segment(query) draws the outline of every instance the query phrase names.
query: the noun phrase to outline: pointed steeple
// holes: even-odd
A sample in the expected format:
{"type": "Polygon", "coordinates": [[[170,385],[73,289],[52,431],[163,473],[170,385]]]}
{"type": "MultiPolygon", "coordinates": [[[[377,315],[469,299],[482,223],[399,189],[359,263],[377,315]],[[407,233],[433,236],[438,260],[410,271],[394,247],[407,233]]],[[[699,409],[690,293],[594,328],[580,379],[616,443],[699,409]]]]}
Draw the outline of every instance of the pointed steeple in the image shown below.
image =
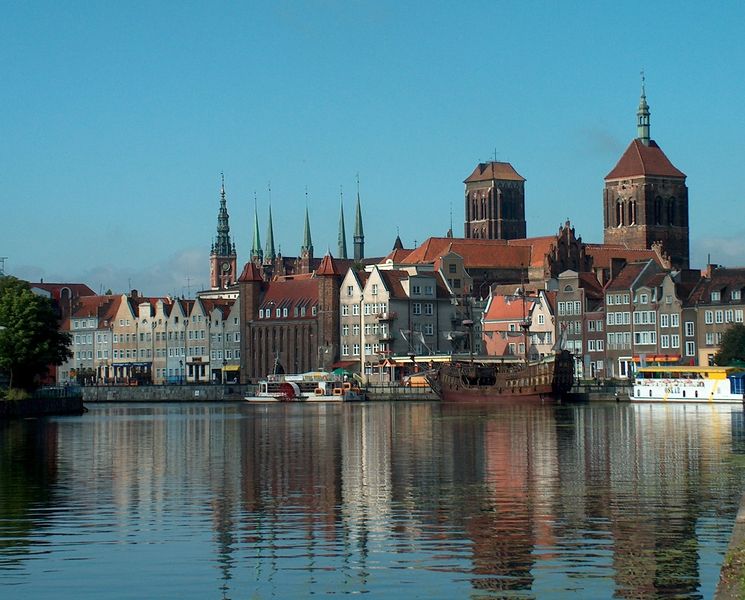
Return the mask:
{"type": "Polygon", "coordinates": [[[263,257],[263,252],[261,246],[258,216],[256,194],[255,195],[254,227],[253,240],[251,252],[251,256],[252,260],[257,258],[261,260],[263,257]]]}
{"type": "Polygon", "coordinates": [[[364,258],[364,235],[362,221],[361,204],[359,186],[359,175],[357,178],[357,199],[355,213],[355,224],[353,237],[354,251],[354,260],[358,262],[364,258]]]}
{"type": "Polygon", "coordinates": [[[235,248],[230,238],[229,217],[226,205],[226,195],[224,181],[224,174],[221,173],[221,181],[220,204],[217,223],[217,236],[212,246],[212,255],[227,257],[235,253],[235,248]]]}
{"type": "Polygon", "coordinates": [[[641,92],[640,101],[637,114],[637,137],[645,146],[649,146],[650,138],[650,113],[646,98],[645,89],[645,78],[643,70],[641,73],[641,92]]]}
{"type": "Polygon", "coordinates": [[[340,187],[340,215],[339,220],[338,243],[338,257],[341,259],[347,259],[347,249],[344,218],[343,199],[343,191],[340,187]]]}
{"type": "Polygon", "coordinates": [[[264,256],[266,260],[273,261],[276,257],[274,244],[273,227],[272,214],[271,203],[269,204],[267,233],[266,250],[264,256]]]}
{"type": "Polygon", "coordinates": [[[311,236],[310,224],[309,217],[307,193],[307,188],[306,190],[306,201],[305,220],[304,229],[303,244],[301,248],[301,256],[306,255],[312,257],[313,255],[313,246],[311,236]]]}

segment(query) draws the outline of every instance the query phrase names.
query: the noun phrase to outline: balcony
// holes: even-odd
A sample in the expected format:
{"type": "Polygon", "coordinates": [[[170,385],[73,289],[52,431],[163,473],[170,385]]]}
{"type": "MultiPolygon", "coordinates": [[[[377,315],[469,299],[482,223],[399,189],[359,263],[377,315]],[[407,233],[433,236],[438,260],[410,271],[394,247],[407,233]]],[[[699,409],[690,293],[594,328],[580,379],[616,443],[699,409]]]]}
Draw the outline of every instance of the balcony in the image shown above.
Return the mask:
{"type": "Polygon", "coordinates": [[[380,313],[377,313],[377,319],[380,321],[391,321],[397,318],[397,313],[395,312],[384,312],[380,313]]]}
{"type": "Polygon", "coordinates": [[[379,341],[382,343],[389,343],[393,341],[394,337],[392,333],[388,332],[389,333],[384,333],[379,335],[379,341]]]}

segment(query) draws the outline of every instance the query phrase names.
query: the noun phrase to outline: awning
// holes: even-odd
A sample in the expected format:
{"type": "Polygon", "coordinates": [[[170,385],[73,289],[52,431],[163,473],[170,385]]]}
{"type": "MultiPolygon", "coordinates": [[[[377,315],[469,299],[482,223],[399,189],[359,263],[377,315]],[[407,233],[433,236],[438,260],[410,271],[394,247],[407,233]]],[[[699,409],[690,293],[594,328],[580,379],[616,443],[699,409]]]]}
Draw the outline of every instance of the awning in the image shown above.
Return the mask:
{"type": "Polygon", "coordinates": [[[224,372],[225,371],[238,371],[240,370],[240,366],[238,365],[227,365],[223,367],[224,372]]]}
{"type": "Polygon", "coordinates": [[[331,365],[332,370],[333,369],[338,368],[346,369],[352,366],[358,365],[360,361],[337,361],[331,365]]]}

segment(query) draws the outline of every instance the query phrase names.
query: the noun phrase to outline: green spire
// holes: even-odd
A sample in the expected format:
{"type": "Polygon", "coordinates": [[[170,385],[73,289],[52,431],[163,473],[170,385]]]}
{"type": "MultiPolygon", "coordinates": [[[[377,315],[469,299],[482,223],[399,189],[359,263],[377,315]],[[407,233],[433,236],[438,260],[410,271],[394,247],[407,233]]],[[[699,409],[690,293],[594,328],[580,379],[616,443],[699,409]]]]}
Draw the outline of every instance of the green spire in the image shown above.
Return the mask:
{"type": "Polygon", "coordinates": [[[256,258],[263,259],[263,252],[261,246],[259,227],[258,214],[257,210],[256,193],[255,195],[254,227],[253,240],[251,254],[251,258],[254,259],[256,258]]]}
{"type": "Polygon", "coordinates": [[[313,247],[312,243],[310,225],[308,208],[307,203],[307,190],[306,192],[306,202],[305,221],[304,230],[303,245],[301,248],[301,254],[307,254],[311,257],[313,254],[313,247]]]}
{"type": "Polygon", "coordinates": [[[646,100],[645,87],[645,81],[644,70],[641,73],[641,95],[637,115],[637,137],[644,145],[648,146],[650,141],[650,114],[649,107],[646,100]]]}
{"type": "Polygon", "coordinates": [[[276,256],[274,245],[273,226],[271,204],[270,202],[268,217],[267,238],[265,256],[267,259],[273,261],[276,256]]]}
{"type": "Polygon", "coordinates": [[[361,205],[359,187],[359,175],[357,178],[357,198],[355,214],[355,223],[353,239],[354,247],[354,260],[358,262],[364,258],[364,235],[362,221],[361,205]]]}
{"type": "Polygon", "coordinates": [[[340,186],[340,215],[339,219],[338,242],[338,258],[347,259],[347,251],[344,216],[343,203],[343,190],[340,186]]]}

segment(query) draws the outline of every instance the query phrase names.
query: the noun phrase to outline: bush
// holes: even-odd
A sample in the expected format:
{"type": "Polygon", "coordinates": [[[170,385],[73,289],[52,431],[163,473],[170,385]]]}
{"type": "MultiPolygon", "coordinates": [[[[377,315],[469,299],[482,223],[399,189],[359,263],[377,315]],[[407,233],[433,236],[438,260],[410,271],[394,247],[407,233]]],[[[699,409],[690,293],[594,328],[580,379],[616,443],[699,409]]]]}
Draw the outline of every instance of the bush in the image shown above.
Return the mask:
{"type": "Polygon", "coordinates": [[[29,393],[23,389],[17,388],[10,388],[12,389],[5,390],[3,399],[9,401],[15,401],[24,400],[29,398],[29,393]]]}

